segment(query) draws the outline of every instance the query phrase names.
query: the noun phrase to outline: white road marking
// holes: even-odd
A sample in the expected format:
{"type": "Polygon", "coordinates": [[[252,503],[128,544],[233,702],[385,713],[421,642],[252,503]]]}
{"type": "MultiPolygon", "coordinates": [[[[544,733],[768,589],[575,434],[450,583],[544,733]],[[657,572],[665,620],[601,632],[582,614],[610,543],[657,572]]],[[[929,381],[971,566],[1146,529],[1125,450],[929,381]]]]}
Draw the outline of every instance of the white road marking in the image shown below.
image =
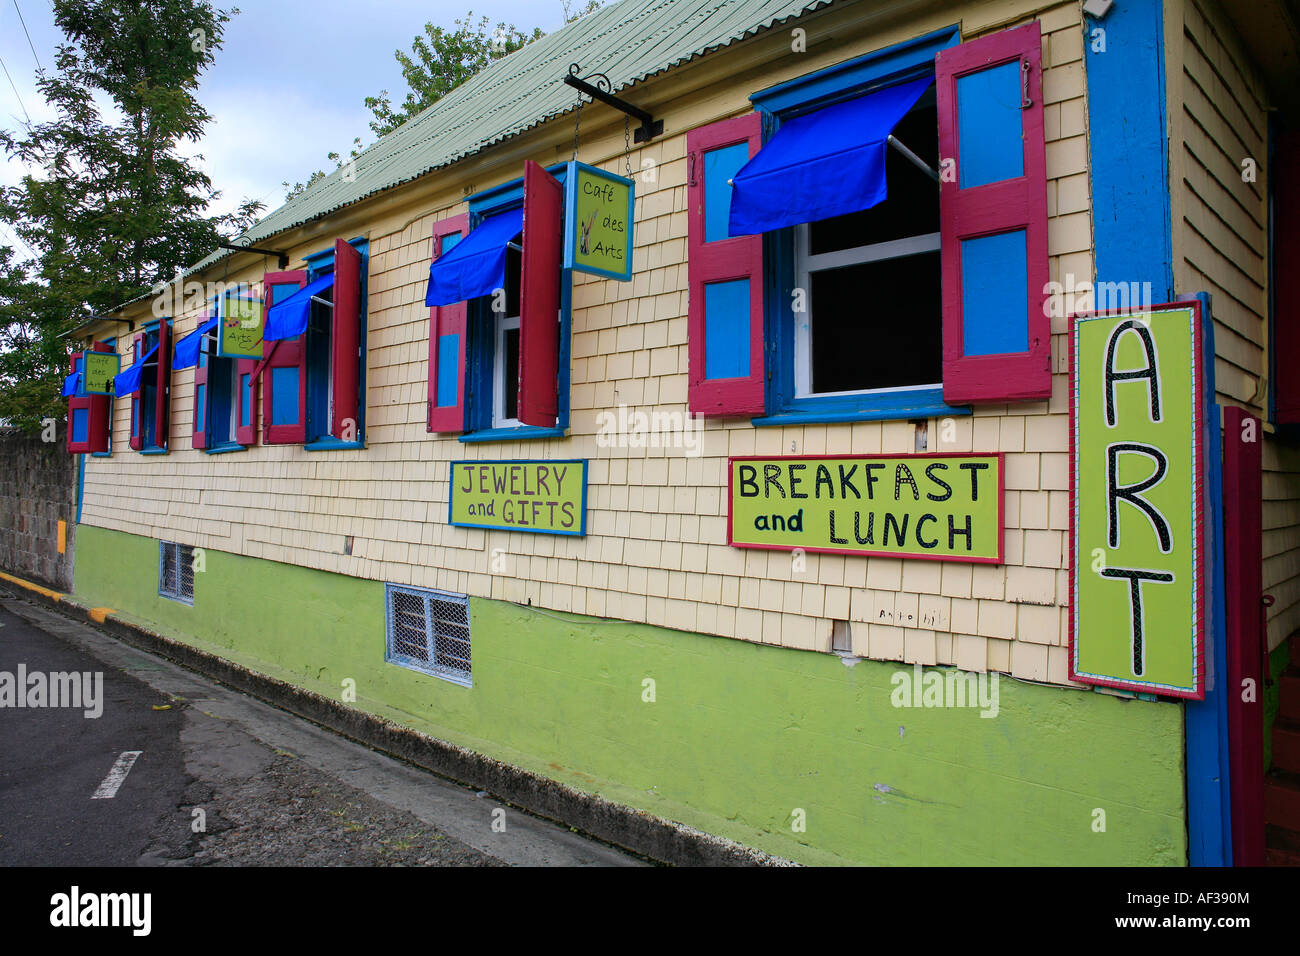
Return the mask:
{"type": "Polygon", "coordinates": [[[143,751],[126,751],[119,756],[107,775],[92,796],[92,799],[111,799],[115,796],[135,762],[143,751]]]}

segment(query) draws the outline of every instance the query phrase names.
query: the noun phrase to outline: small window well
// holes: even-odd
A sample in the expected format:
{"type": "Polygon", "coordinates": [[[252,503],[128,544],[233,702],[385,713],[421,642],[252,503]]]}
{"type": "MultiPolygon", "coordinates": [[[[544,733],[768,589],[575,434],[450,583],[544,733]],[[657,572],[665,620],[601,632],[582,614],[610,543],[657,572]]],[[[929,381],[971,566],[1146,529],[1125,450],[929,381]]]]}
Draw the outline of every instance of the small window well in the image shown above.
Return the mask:
{"type": "Polygon", "coordinates": [[[160,542],[159,579],[158,592],[160,596],[192,606],[194,602],[194,576],[193,547],[170,542],[160,542]]]}
{"type": "Polygon", "coordinates": [[[467,686],[472,686],[468,600],[466,595],[389,584],[386,588],[386,661],[467,686]]]}

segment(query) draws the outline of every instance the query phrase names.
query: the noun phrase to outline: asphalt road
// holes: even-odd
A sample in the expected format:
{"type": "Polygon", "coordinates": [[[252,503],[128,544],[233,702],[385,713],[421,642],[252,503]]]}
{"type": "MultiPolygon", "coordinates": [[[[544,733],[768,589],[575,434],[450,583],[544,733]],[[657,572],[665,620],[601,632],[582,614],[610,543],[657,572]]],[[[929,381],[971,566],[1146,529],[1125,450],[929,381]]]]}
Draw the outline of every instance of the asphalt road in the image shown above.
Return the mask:
{"type": "Polygon", "coordinates": [[[122,865],[135,863],[158,821],[178,804],[187,785],[180,736],[184,718],[165,696],[134,677],[111,668],[79,648],[59,641],[10,611],[0,601],[0,671],[16,675],[21,663],[28,673],[77,672],[102,675],[102,714],[96,718],[86,717],[84,708],[0,708],[0,864],[122,865]],[[91,799],[122,753],[141,751],[113,799],[91,799]]]}
{"type": "Polygon", "coordinates": [[[642,865],[637,858],[374,751],[142,651],[0,587],[0,865],[151,866],[237,865],[602,866],[642,865]],[[16,707],[5,698],[6,675],[17,676],[20,665],[28,673],[101,674],[100,716],[88,716],[85,707],[16,707]]]}

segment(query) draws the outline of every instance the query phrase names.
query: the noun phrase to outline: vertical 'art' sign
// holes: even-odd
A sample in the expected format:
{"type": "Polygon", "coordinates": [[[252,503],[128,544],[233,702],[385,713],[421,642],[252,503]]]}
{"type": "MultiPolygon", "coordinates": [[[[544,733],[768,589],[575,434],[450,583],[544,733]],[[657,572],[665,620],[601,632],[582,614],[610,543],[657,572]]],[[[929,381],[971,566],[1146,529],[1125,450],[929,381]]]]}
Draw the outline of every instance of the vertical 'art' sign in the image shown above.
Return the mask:
{"type": "Polygon", "coordinates": [[[1070,678],[1083,682],[1192,699],[1204,698],[1207,531],[1204,518],[1205,430],[1205,376],[1200,304],[1192,301],[1135,312],[1076,315],[1072,331],[1072,570],[1070,678]]]}

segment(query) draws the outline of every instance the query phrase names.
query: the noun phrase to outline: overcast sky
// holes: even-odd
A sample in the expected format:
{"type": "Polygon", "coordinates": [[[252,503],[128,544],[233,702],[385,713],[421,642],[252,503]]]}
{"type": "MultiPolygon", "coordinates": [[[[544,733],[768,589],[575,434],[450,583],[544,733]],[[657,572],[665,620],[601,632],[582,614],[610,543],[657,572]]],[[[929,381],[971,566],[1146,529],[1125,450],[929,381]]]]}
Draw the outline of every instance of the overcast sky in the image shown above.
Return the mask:
{"type": "MultiPolygon", "coordinates": [[[[407,91],[393,52],[407,49],[428,20],[446,27],[469,12],[528,31],[537,26],[550,33],[563,25],[561,0],[254,0],[226,0],[217,5],[242,9],[227,25],[223,46],[211,70],[202,78],[199,99],[215,118],[202,143],[191,151],[203,154],[205,169],[223,195],[213,211],[227,212],[248,196],[262,200],[270,211],[283,202],[283,181],[301,182],[315,169],[332,169],[325,156],[332,150],[346,155],[356,135],[368,146],[373,140],[363,99],[387,88],[399,104],[407,91]]],[[[28,114],[35,123],[54,118],[36,90],[36,62],[52,70],[56,46],[63,39],[54,22],[51,0],[0,0],[0,57],[10,76],[0,75],[0,126],[16,130],[28,114]],[[21,26],[19,10],[30,34],[31,46],[21,26]]],[[[0,182],[10,186],[22,175],[22,167],[4,157],[0,182]]],[[[0,243],[14,245],[7,226],[0,228],[0,243]]]]}

